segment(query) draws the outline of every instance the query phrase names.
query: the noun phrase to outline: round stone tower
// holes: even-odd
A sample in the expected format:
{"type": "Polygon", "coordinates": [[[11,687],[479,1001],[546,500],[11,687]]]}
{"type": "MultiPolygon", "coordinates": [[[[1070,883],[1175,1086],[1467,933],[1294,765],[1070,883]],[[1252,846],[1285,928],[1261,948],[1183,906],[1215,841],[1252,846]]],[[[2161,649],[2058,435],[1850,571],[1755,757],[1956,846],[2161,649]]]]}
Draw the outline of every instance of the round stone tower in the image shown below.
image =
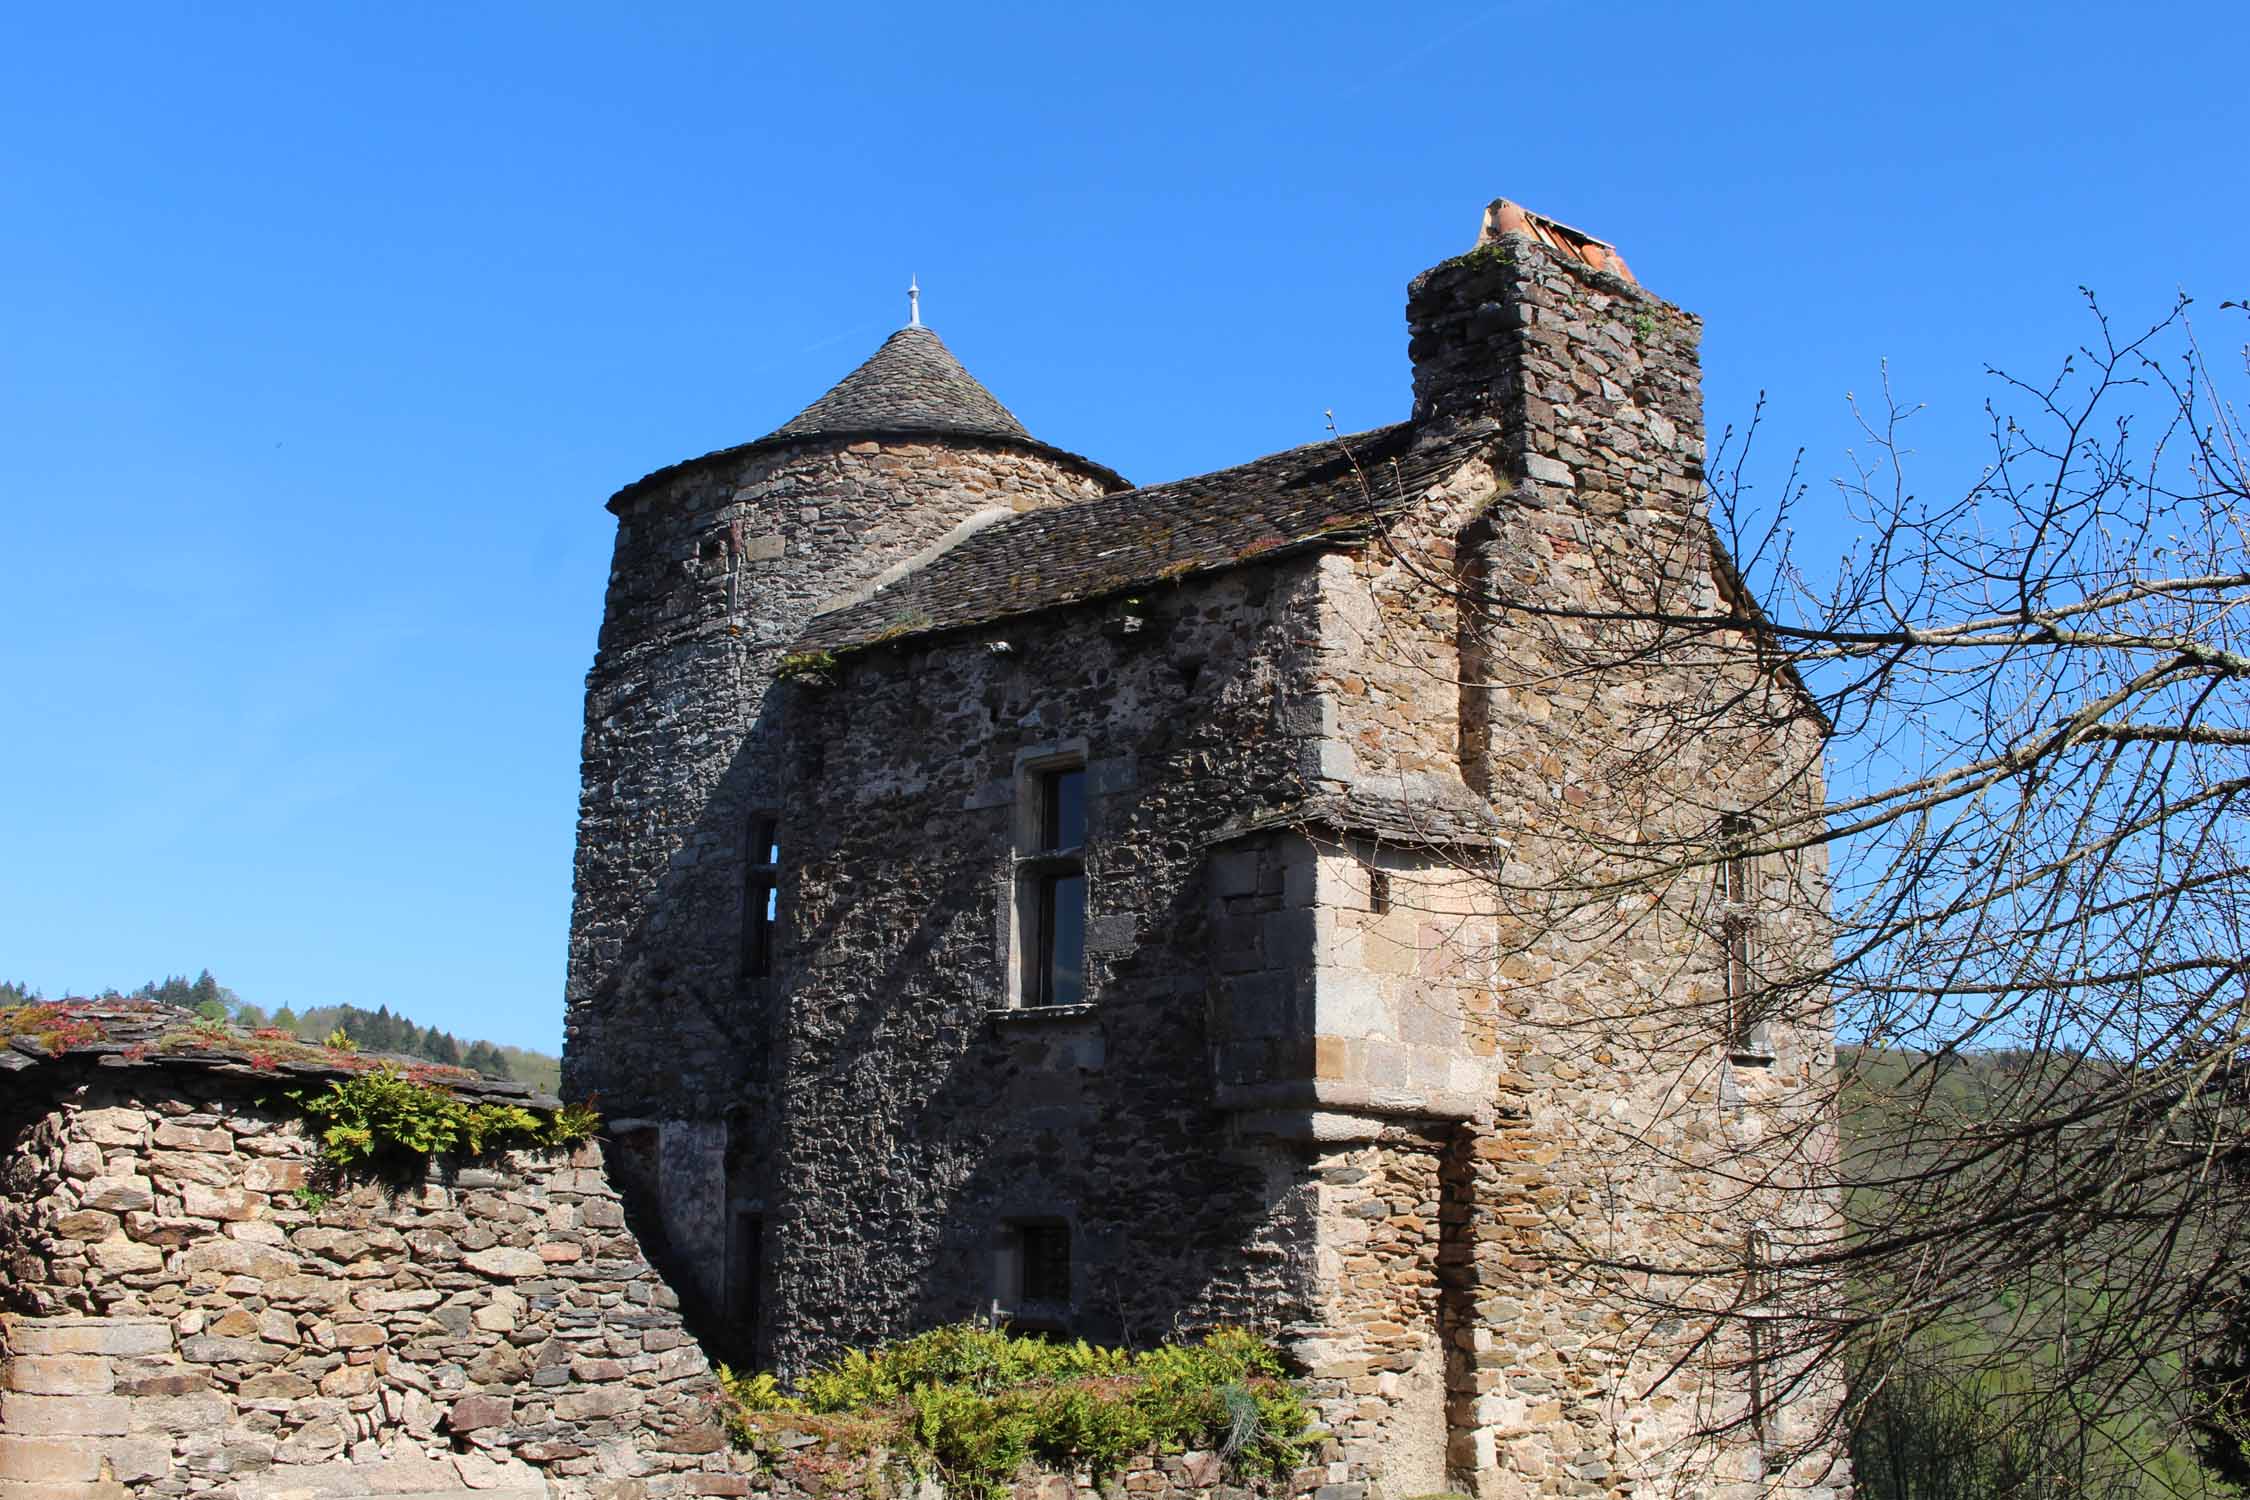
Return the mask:
{"type": "MultiPolygon", "coordinates": [[[[1112,470],[1035,440],[917,319],[809,407],[765,437],[652,472],[610,498],[619,523],[597,654],[588,682],[567,1000],[565,1087],[573,1097],[596,1092],[609,1119],[747,1125],[762,1112],[769,999],[791,960],[787,863],[793,827],[819,810],[781,806],[779,771],[788,736],[774,674],[806,621],[824,608],[865,595],[967,530],[1014,511],[1065,503],[1127,487],[1112,470]]],[[[661,1155],[674,1156],[673,1131],[662,1131],[661,1155]]]]}

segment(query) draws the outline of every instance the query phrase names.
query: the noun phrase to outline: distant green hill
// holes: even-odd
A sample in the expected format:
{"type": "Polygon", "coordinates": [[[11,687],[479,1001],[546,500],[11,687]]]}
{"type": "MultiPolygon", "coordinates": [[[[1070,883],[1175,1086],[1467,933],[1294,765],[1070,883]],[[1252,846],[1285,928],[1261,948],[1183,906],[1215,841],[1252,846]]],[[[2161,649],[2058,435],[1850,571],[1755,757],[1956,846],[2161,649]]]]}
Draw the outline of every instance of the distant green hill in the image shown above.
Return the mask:
{"type": "MultiPolygon", "coordinates": [[[[2243,1496],[2199,1465],[2186,1431],[2187,1399],[2176,1330],[2142,1326],[2118,1314],[2100,1243],[2091,1238],[2066,1257],[1923,1331],[1909,1344],[1907,1365],[1891,1376],[1853,1447],[1862,1500],[2238,1500],[2243,1496]],[[2097,1330],[2101,1348],[2115,1349],[2114,1373],[2058,1402],[2034,1400],[2034,1393],[2054,1390],[2058,1353],[2097,1330]]],[[[2003,1050],[1935,1057],[1913,1051],[1840,1047],[1849,1216],[1861,1226],[1884,1222],[1912,1200],[1876,1177],[1912,1181],[1913,1169],[1938,1155],[1938,1142],[1992,1130],[2015,1116],[2058,1117],[2092,1089],[2104,1064],[2003,1050]]],[[[2110,1251],[2136,1259],[2141,1236],[2163,1232],[2162,1224],[2146,1230],[2109,1226],[2110,1251]]],[[[2014,1165],[2012,1154],[1995,1151],[1996,1171],[2014,1165]]]]}

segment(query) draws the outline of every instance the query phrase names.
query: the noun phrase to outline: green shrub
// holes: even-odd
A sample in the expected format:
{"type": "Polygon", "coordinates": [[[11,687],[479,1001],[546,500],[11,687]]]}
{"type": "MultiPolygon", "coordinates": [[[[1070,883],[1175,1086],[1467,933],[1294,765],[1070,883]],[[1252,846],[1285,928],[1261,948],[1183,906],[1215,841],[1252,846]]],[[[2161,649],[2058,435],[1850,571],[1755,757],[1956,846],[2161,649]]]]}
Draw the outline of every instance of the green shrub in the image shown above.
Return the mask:
{"type": "Polygon", "coordinates": [[[321,1156],[326,1167],[343,1170],[456,1154],[478,1156],[488,1151],[573,1145],[590,1137],[599,1123],[591,1108],[570,1105],[546,1116],[513,1104],[471,1103],[448,1090],[419,1081],[387,1065],[332,1080],[323,1091],[292,1090],[287,1097],[321,1125],[321,1156]]]}
{"type": "Polygon", "coordinates": [[[1309,1435],[1309,1414],[1286,1377],[1278,1351],[1246,1330],[1220,1328],[1196,1343],[1169,1344],[1136,1353],[1085,1343],[1054,1343],[964,1322],[869,1351],[851,1351],[807,1376],[792,1396],[770,1375],[720,1374],[730,1405],[728,1424],[740,1446],[762,1447],[762,1432],[784,1424],[817,1427],[824,1419],[855,1418],[855,1435],[877,1422],[879,1439],[919,1469],[935,1468],[955,1493],[986,1498],[1004,1491],[1027,1461],[1056,1470],[1110,1474],[1136,1453],[1202,1448],[1219,1451],[1238,1472],[1282,1477],[1299,1464],[1309,1435]]]}

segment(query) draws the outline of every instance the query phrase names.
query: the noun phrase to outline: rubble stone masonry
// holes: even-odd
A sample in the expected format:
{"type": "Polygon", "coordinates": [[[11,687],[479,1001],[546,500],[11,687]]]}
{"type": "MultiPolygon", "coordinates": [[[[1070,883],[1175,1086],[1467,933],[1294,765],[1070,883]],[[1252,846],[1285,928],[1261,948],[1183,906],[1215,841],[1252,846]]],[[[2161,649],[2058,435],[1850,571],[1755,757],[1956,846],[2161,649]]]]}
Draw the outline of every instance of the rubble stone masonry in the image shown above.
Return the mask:
{"type": "Polygon", "coordinates": [[[10,1110],[0,1240],[5,1272],[0,1409],[0,1500],[96,1495],[110,1481],[136,1494],[283,1497],[428,1492],[624,1497],[689,1493],[730,1466],[712,1404],[716,1384],[702,1352],[683,1330],[674,1298],[642,1257],[594,1145],[439,1171],[407,1184],[346,1186],[324,1200],[312,1187],[316,1143],[292,1110],[261,1101],[281,1087],[153,1069],[112,1081],[100,1070],[44,1111],[10,1110]]]}
{"type": "MultiPolygon", "coordinates": [[[[943,1493],[882,1456],[791,1433],[767,1456],[731,1449],[717,1414],[714,1373],[643,1256],[594,1145],[435,1168],[413,1181],[315,1191],[314,1143],[294,1111],[265,1102],[286,1080],[263,1082],[144,1064],[129,1073],[56,1064],[0,1079],[0,1452],[0,1500],[113,1500],[126,1495],[278,1500],[377,1495],[413,1500],[657,1500],[678,1496],[762,1496],[777,1500],[943,1493]]],[[[1346,1466],[1316,1463],[1281,1483],[1242,1480],[1213,1453],[1135,1456],[1111,1477],[1024,1472],[1016,1500],[1280,1500],[1331,1486],[1346,1466]]]]}

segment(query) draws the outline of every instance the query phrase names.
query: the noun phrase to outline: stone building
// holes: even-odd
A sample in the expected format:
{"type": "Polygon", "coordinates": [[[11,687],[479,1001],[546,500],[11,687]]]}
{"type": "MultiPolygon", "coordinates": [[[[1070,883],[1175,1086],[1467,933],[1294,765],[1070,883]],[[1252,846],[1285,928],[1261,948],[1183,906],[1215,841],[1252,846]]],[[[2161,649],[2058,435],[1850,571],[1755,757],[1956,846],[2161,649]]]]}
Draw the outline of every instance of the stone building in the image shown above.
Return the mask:
{"type": "Polygon", "coordinates": [[[1697,319],[1643,291],[1612,247],[1501,200],[1472,251],[1415,277],[1407,293],[1414,403],[1409,420],[1177,482],[1134,489],[1109,468],[1036,440],[917,322],[768,437],[658,470],[615,494],[616,553],[587,701],[566,1048],[567,1090],[599,1095],[640,1232],[713,1345],[792,1373],[842,1347],[997,1310],[1022,1326],[1135,1342],[1223,1319],[1274,1329],[1294,1352],[1346,1457],[1333,1478],[1400,1496],[1457,1486],[1481,1495],[1666,1493],[1712,1479],[1830,1489],[1843,1482],[1817,1432],[1834,1392],[1802,1381],[1744,1415],[1755,1381],[1723,1319],[1668,1304],[1630,1264],[1743,1265],[1746,1224],[1818,1233],[1833,1211],[1817,1187],[1832,1033],[1822,996],[1751,1024],[1729,1011],[1753,942],[1762,963],[1819,940],[1824,873],[1808,859],[1713,857],[1633,921],[1532,920],[1520,894],[1625,828],[1693,843],[1763,798],[1816,792],[1821,726],[1749,650],[1619,649],[1615,672],[1586,671],[1649,590],[1710,613],[1746,606],[1703,521],[1697,319]],[[1651,705],[1700,730],[1651,755],[1651,705]],[[1746,1158],[1775,1202],[1737,1192],[1746,1158]]]}

